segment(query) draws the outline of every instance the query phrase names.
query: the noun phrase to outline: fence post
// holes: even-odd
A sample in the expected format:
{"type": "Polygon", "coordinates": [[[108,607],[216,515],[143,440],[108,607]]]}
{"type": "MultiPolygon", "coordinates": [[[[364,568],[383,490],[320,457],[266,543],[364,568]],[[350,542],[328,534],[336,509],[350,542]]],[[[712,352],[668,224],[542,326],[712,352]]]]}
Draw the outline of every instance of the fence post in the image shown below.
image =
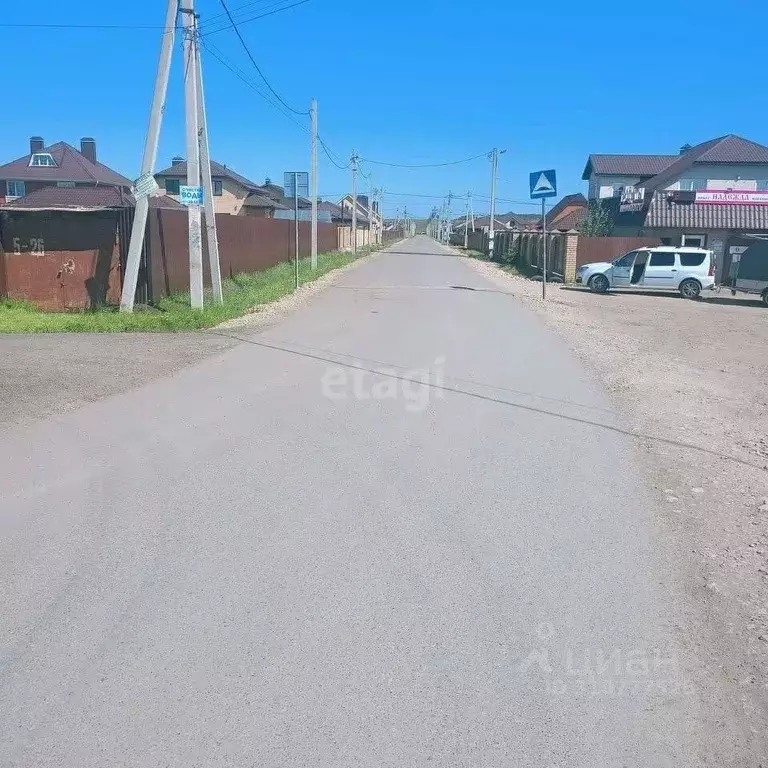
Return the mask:
{"type": "Polygon", "coordinates": [[[578,240],[579,236],[578,232],[568,232],[565,236],[565,254],[564,273],[563,278],[565,283],[575,282],[576,277],[576,273],[578,245],[578,240]]]}

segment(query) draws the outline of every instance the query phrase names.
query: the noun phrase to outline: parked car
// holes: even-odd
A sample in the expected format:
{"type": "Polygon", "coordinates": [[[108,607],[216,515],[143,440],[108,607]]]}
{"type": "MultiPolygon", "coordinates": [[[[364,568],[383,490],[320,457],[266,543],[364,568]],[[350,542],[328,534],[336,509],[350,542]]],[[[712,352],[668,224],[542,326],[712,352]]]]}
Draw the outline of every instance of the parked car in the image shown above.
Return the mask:
{"type": "Polygon", "coordinates": [[[612,262],[602,262],[583,265],[577,269],[576,280],[587,286],[595,293],[604,293],[612,288],[628,288],[649,290],[678,290],[684,298],[698,298],[702,290],[714,288],[715,282],[715,261],[712,251],[700,248],[661,246],[635,250],[623,255],[612,262]]]}
{"type": "Polygon", "coordinates": [[[754,237],[738,256],[732,256],[733,292],[740,291],[760,295],[764,304],[768,306],[768,241],[754,237]]]}

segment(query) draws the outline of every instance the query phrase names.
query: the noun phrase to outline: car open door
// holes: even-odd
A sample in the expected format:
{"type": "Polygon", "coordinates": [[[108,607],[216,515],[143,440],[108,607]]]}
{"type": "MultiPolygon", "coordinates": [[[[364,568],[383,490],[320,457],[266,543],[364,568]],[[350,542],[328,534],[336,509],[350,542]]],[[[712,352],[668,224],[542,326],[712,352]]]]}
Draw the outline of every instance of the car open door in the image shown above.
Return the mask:
{"type": "Polygon", "coordinates": [[[629,286],[633,268],[638,251],[631,251],[613,262],[611,283],[613,287],[625,287],[629,286]]]}
{"type": "Polygon", "coordinates": [[[644,287],[652,289],[655,288],[676,288],[679,282],[678,275],[679,270],[675,251],[672,250],[668,251],[652,251],[645,272],[643,283],[644,287]]]}

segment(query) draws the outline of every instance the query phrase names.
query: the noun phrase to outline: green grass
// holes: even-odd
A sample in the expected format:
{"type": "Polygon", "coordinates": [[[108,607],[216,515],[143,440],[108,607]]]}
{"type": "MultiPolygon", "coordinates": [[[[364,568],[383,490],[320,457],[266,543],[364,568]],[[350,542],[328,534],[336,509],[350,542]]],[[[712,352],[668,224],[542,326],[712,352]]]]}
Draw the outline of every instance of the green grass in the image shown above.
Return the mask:
{"type": "MultiPolygon", "coordinates": [[[[187,331],[210,327],[244,314],[257,306],[275,301],[293,292],[295,283],[294,262],[284,262],[261,272],[236,275],[223,281],[224,300],[222,305],[212,305],[210,293],[206,293],[204,310],[192,310],[189,306],[189,294],[180,294],[161,299],[155,307],[136,307],[133,314],[120,313],[116,307],[75,312],[57,313],[41,311],[26,302],[10,300],[0,301],[0,333],[90,332],[159,331],[187,331]]],[[[311,282],[333,270],[339,268],[376,249],[367,247],[359,250],[357,255],[336,251],[318,255],[318,268],[311,271],[309,259],[299,261],[299,284],[311,282]]]]}

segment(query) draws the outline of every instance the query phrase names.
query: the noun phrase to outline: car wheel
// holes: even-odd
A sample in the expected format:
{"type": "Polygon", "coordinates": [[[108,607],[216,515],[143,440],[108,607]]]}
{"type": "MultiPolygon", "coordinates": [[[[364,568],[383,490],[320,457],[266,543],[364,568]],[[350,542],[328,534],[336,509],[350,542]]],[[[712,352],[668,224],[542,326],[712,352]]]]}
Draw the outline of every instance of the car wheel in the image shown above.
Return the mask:
{"type": "Polygon", "coordinates": [[[609,282],[606,276],[601,274],[597,274],[590,278],[588,286],[593,293],[606,293],[609,287],[609,282]]]}
{"type": "Polygon", "coordinates": [[[690,279],[683,280],[679,287],[680,292],[683,297],[689,299],[694,299],[698,298],[701,292],[702,288],[701,284],[697,280],[688,278],[690,279]]]}
{"type": "Polygon", "coordinates": [[[762,293],[761,297],[763,302],[767,307],[768,305],[768,289],[767,289],[762,293]]]}

